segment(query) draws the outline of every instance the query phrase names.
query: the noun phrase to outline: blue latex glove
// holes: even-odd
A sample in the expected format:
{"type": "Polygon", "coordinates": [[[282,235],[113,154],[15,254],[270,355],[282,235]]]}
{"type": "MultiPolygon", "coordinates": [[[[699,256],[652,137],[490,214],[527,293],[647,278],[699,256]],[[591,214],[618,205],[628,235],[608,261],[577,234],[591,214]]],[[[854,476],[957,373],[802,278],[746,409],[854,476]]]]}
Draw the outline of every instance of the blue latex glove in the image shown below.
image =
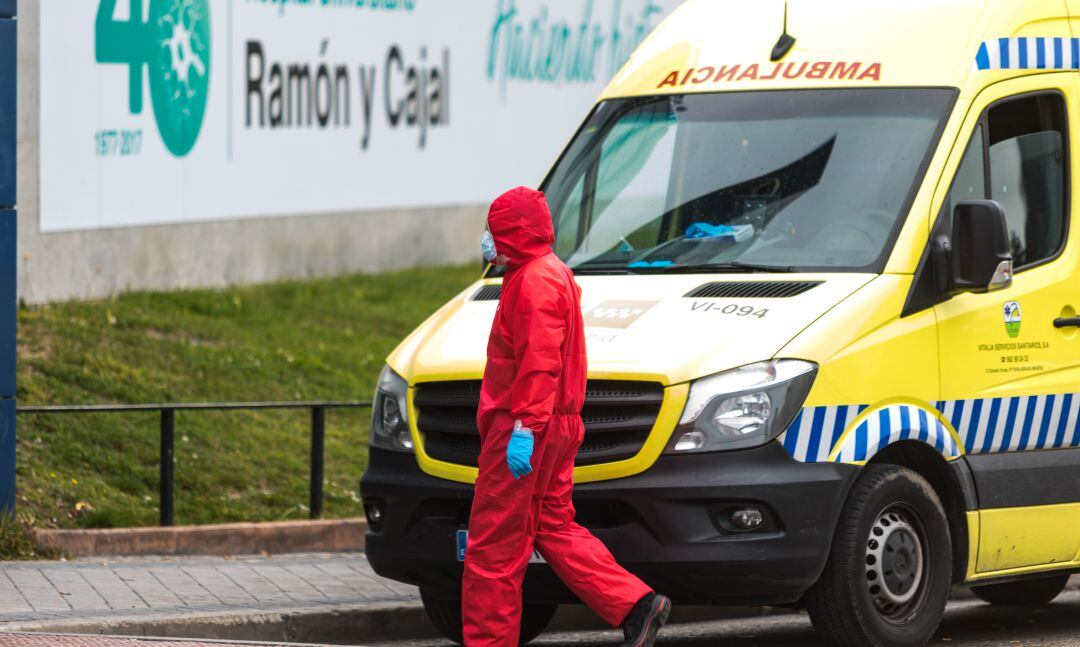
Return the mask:
{"type": "Polygon", "coordinates": [[[507,464],[515,479],[519,479],[532,471],[530,462],[534,446],[534,438],[532,432],[526,428],[521,427],[518,421],[511,436],[507,449],[507,464]]]}

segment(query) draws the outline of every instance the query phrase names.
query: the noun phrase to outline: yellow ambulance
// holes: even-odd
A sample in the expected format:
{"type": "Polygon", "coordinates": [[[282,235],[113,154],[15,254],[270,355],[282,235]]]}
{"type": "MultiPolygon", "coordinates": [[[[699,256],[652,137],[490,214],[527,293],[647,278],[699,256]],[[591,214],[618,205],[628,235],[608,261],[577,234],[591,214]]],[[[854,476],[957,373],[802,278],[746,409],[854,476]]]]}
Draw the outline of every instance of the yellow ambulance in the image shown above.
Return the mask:
{"type": "MultiPolygon", "coordinates": [[[[802,606],[830,645],[925,645],[939,624],[951,584],[965,583],[990,604],[1047,604],[1080,565],[1080,228],[1071,223],[1080,88],[1080,0],[755,1],[690,0],[661,24],[617,75],[542,184],[556,220],[555,252],[574,270],[582,289],[591,376],[583,414],[587,432],[575,465],[577,519],[604,541],[623,564],[678,603],[802,606]]],[[[479,440],[474,420],[489,328],[500,295],[500,269],[490,267],[481,279],[439,310],[392,353],[378,383],[369,466],[360,484],[369,524],[367,556],[378,574],[420,586],[428,614],[443,634],[460,639],[460,575],[479,440]]],[[[543,631],[557,604],[576,602],[537,555],[526,576],[523,642],[543,631]]]]}

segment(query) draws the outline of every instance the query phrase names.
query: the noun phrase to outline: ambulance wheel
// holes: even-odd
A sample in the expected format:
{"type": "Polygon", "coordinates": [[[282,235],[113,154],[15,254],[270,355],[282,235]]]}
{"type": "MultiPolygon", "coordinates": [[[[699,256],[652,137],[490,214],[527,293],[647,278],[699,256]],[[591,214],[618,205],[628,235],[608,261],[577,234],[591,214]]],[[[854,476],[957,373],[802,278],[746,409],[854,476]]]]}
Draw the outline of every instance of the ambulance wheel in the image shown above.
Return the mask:
{"type": "Polygon", "coordinates": [[[1065,588],[1070,578],[1070,574],[1059,574],[1054,576],[995,584],[991,584],[971,587],[974,594],[981,599],[993,605],[1010,606],[1037,606],[1046,604],[1054,600],[1065,588]]]}
{"type": "Polygon", "coordinates": [[[940,500],[928,482],[915,472],[899,466],[882,464],[867,466],[854,485],[844,505],[825,568],[818,581],[806,594],[807,609],[815,629],[828,644],[846,647],[918,647],[929,641],[941,620],[950,589],[952,557],[947,519],[940,500]]]}
{"type": "MultiPolygon", "coordinates": [[[[437,631],[447,639],[459,644],[463,644],[463,625],[460,599],[449,599],[437,596],[424,589],[420,589],[421,599],[427,616],[437,631]]],[[[553,604],[525,604],[522,611],[520,644],[525,645],[540,636],[550,623],[559,607],[553,604]]]]}

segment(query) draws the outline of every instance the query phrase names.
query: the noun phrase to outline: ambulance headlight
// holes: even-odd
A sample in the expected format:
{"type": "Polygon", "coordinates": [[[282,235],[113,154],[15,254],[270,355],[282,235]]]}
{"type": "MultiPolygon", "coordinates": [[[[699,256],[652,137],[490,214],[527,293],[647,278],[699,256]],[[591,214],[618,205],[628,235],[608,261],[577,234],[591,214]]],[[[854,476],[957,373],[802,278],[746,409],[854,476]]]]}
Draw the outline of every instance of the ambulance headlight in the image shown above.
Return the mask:
{"type": "Polygon", "coordinates": [[[414,448],[407,417],[407,401],[408,383],[388,366],[384,366],[379,378],[373,401],[373,411],[370,443],[373,447],[412,454],[414,448]]]}
{"type": "Polygon", "coordinates": [[[700,379],[692,383],[683,415],[667,449],[669,454],[730,450],[764,445],[779,436],[793,420],[804,403],[816,376],[817,365],[801,360],[771,360],[745,366],[700,379]]]}

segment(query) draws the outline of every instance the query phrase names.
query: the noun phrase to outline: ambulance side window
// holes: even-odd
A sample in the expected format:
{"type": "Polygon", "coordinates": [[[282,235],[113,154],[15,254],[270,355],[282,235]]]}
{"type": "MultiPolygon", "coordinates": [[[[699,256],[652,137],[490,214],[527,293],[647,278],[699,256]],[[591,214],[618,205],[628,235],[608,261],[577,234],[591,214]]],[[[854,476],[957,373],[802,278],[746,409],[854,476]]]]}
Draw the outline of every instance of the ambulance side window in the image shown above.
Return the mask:
{"type": "Polygon", "coordinates": [[[581,219],[583,189],[585,176],[581,175],[578,179],[560,211],[556,212],[561,216],[555,224],[556,238],[556,247],[566,249],[575,249],[579,242],[579,223],[581,219]]]}
{"type": "Polygon", "coordinates": [[[963,158],[958,168],[946,201],[944,213],[950,215],[956,204],[964,200],[979,199],[986,199],[985,147],[983,126],[981,122],[976,128],[963,158]]]}
{"type": "Polygon", "coordinates": [[[1005,210],[1015,267],[1019,269],[1047,260],[1059,253],[1065,238],[1067,201],[1065,105],[1061,96],[1053,93],[1033,95],[998,103],[991,107],[986,115],[989,168],[989,196],[1001,204],[1005,210]]]}

